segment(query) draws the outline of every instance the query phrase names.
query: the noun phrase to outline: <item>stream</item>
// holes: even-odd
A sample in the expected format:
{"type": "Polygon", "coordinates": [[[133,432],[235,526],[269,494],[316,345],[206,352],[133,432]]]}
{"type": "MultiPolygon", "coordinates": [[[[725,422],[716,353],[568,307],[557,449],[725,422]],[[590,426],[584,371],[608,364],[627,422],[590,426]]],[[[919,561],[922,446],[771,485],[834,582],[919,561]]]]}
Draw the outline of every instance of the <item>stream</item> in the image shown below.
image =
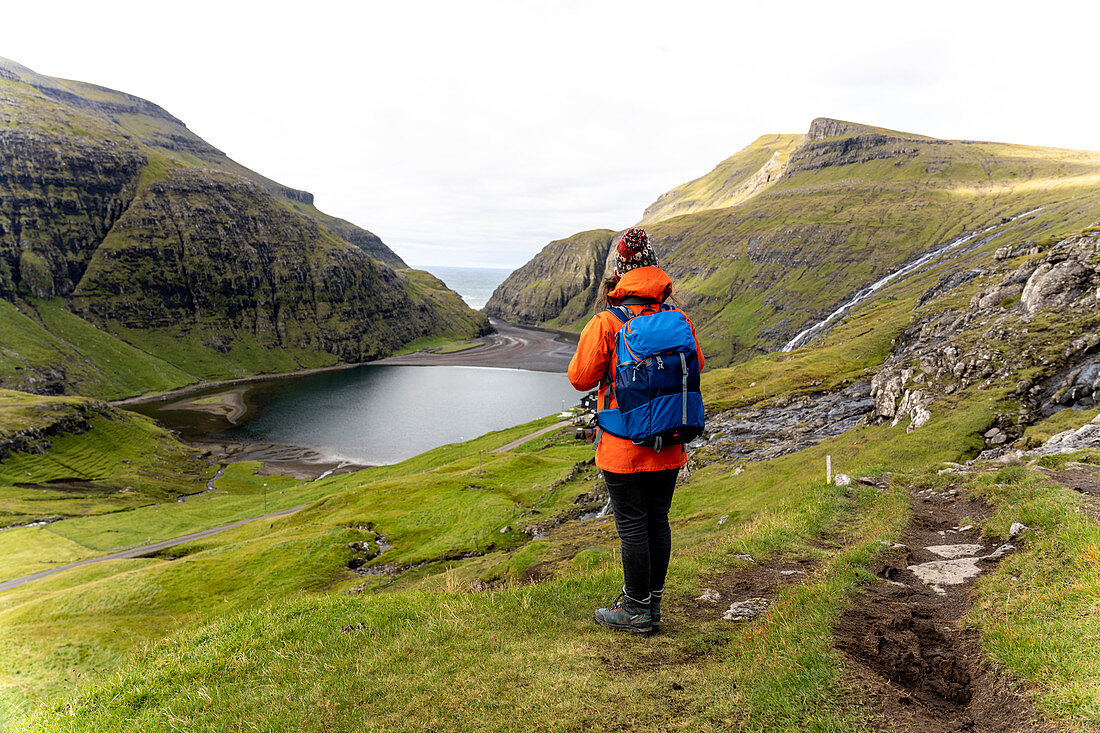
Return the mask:
{"type": "Polygon", "coordinates": [[[780,349],[781,352],[789,352],[804,345],[855,307],[869,300],[871,296],[891,282],[901,277],[911,274],[942,256],[950,253],[970,241],[993,230],[1042,211],[1045,207],[1039,207],[978,231],[962,235],[939,248],[918,257],[861,290],[852,298],[836,309],[825,318],[800,332],[780,349]]]}
{"type": "Polygon", "coordinates": [[[177,502],[181,503],[185,502],[188,498],[199,496],[209,493],[215,490],[215,483],[224,473],[226,466],[225,464],[221,464],[214,476],[207,481],[205,490],[188,494],[181,495],[177,497],[177,502]]]}

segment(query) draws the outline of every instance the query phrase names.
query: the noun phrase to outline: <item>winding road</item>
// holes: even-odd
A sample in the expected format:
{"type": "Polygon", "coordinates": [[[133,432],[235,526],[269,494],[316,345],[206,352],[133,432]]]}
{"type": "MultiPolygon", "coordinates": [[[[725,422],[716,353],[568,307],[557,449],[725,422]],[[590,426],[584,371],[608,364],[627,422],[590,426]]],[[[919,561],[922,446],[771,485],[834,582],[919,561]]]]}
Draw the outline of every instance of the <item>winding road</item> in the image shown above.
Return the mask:
{"type": "Polygon", "coordinates": [[[207,537],[259,520],[284,516],[299,511],[308,505],[304,504],[298,506],[252,518],[158,542],[142,545],[102,556],[94,557],[5,581],[0,583],[0,593],[20,586],[67,570],[86,565],[110,560],[129,559],[146,556],[177,545],[207,537]]]}

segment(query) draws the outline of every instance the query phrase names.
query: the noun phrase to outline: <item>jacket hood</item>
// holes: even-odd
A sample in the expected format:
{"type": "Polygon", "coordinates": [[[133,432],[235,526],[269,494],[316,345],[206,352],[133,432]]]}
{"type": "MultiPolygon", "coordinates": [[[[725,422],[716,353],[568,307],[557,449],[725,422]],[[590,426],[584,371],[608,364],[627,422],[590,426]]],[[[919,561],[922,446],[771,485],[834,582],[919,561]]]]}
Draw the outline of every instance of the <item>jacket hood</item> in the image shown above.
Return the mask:
{"type": "Polygon", "coordinates": [[[662,301],[670,295],[672,291],[671,279],[661,268],[654,266],[644,266],[630,270],[623,275],[614,289],[608,292],[608,300],[619,301],[626,297],[633,296],[662,301]]]}

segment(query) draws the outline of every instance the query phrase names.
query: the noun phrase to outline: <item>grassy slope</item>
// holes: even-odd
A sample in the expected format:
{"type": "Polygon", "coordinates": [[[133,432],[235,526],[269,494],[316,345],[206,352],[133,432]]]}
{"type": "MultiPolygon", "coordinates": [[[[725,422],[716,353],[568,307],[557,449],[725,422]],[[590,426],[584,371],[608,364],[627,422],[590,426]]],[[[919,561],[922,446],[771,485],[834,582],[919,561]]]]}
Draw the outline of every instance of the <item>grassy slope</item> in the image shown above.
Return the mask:
{"type": "MultiPolygon", "coordinates": [[[[872,128],[861,130],[893,136],[868,152],[869,160],[832,151],[800,160],[799,154],[857,137],[850,135],[816,141],[791,153],[790,170],[753,197],[730,206],[706,192],[743,181],[743,164],[725,168],[726,163],[761,158],[760,140],[702,178],[671,191],[647,228],[695,324],[711,364],[716,366],[745,361],[775,348],[802,328],[832,310],[853,293],[912,258],[962,235],[1041,206],[1049,207],[1036,220],[1004,226],[1014,239],[1075,231],[1100,220],[1100,153],[981,142],[942,141],[872,128]],[[696,199],[707,202],[691,214],[675,215],[666,209],[679,203],[691,210],[696,199]]],[[[557,328],[578,329],[590,315],[585,309],[552,320],[557,328]]]]}
{"type": "MultiPolygon", "coordinates": [[[[225,347],[211,348],[211,329],[134,329],[109,320],[94,324],[68,311],[71,304],[59,298],[47,302],[27,298],[24,292],[15,302],[0,300],[0,385],[40,391],[44,381],[76,393],[107,399],[166,390],[202,379],[218,379],[327,366],[339,359],[321,347],[302,348],[308,340],[295,331],[301,325],[284,313],[287,347],[273,348],[243,329],[216,334],[225,347]]],[[[350,246],[338,240],[339,235],[356,239],[370,255],[401,268],[405,264],[373,235],[320,212],[294,191],[242,167],[189,131],[182,123],[156,107],[122,93],[78,82],[46,78],[7,62],[1,62],[28,83],[0,79],[0,103],[13,112],[2,123],[17,133],[32,131],[45,135],[67,156],[65,165],[84,165],[81,146],[119,148],[145,161],[135,180],[122,184],[122,202],[170,179],[172,172],[184,169],[224,172],[257,183],[279,208],[332,228],[310,245],[317,269],[334,268],[318,278],[323,282],[339,273],[332,251],[350,246]],[[42,95],[30,83],[57,94],[71,94],[111,108],[69,106],[42,95]]],[[[413,297],[411,308],[437,337],[449,339],[476,335],[486,328],[485,319],[469,309],[439,281],[417,271],[404,271],[394,289],[413,297]]],[[[83,210],[102,205],[95,195],[50,179],[50,200],[64,203],[77,214],[46,212],[52,219],[27,223],[22,238],[45,251],[55,246],[54,238],[98,241],[104,232],[90,230],[83,210]]],[[[332,337],[348,326],[320,305],[315,321],[332,337]]],[[[40,192],[31,184],[20,190],[27,176],[12,178],[17,193],[33,201],[40,192]]],[[[24,275],[32,272],[36,263],[48,269],[41,256],[26,249],[24,275]]],[[[372,334],[388,325],[383,317],[375,323],[372,334]]],[[[408,318],[393,318],[397,326],[405,326],[408,318]]],[[[94,183],[103,183],[90,174],[84,176],[94,183]]],[[[136,257],[150,254],[138,247],[136,257]]],[[[163,221],[164,211],[150,219],[163,221]]]]}
{"type": "Polygon", "coordinates": [[[280,477],[252,477],[253,465],[234,464],[217,484],[219,491],[181,504],[167,503],[116,515],[69,520],[46,527],[5,531],[0,539],[45,555],[32,556],[30,551],[5,559],[4,576],[41,569],[43,559],[65,561],[161,537],[174,536],[262,513],[262,484],[268,484],[269,510],[319,501],[311,510],[266,526],[250,525],[170,552],[185,559],[169,563],[138,559],[86,566],[4,594],[0,628],[0,655],[11,674],[3,683],[14,696],[57,690],[56,659],[76,657],[80,671],[118,665],[132,649],[189,623],[208,620],[230,609],[249,608],[264,601],[323,587],[347,575],[344,565],[355,553],[346,548],[351,541],[372,541],[374,533],[354,528],[368,516],[400,546],[386,557],[414,563],[432,553],[455,554],[496,545],[514,544],[515,535],[501,536],[498,525],[517,515],[517,501],[546,506],[563,501],[561,492],[531,491],[528,481],[535,474],[551,482],[573,469],[571,457],[487,456],[477,480],[497,484],[473,491],[466,475],[477,467],[476,451],[499,446],[547,421],[490,434],[468,444],[445,447],[402,463],[316,482],[300,483],[280,477]],[[444,501],[448,511],[426,512],[429,491],[437,509],[444,501]],[[425,477],[415,482],[419,493],[409,494],[408,475],[425,477]],[[426,508],[422,515],[405,512],[413,502],[426,508]],[[464,454],[462,471],[455,472],[455,458],[464,454]],[[342,497],[323,499],[335,492],[344,492],[342,497]]]}
{"type": "MultiPolygon", "coordinates": [[[[58,626],[103,643],[97,621],[107,614],[131,634],[136,592],[146,610],[245,607],[271,591],[271,574],[281,576],[280,595],[299,587],[306,595],[245,613],[160,645],[137,667],[76,700],[76,720],[48,719],[63,730],[121,730],[123,719],[154,727],[168,714],[198,728],[216,728],[244,718],[263,729],[292,730],[303,726],[352,731],[365,719],[400,730],[474,726],[507,731],[518,717],[539,728],[619,728],[641,720],[708,730],[734,723],[773,729],[796,725],[841,726],[851,717],[836,695],[841,670],[828,651],[828,624],[881,539],[893,538],[906,514],[900,494],[860,491],[848,497],[818,479],[825,451],[851,472],[963,457],[969,446],[940,436],[977,433],[990,419],[996,403],[986,394],[970,396],[970,409],[947,412],[933,430],[906,436],[903,428],[865,428],[807,452],[750,468],[735,478],[719,463],[699,470],[681,488],[673,517],[678,548],[672,570],[673,603],[699,593],[710,575],[734,563],[733,553],[810,555],[821,563],[807,584],[790,588],[762,624],[732,628],[718,621],[681,622],[680,632],[622,649],[622,641],[594,630],[587,619],[590,608],[614,593],[617,560],[607,520],[591,524],[582,550],[554,533],[523,548],[529,559],[557,557],[551,581],[470,594],[470,583],[493,574],[502,556],[439,563],[398,580],[402,592],[350,597],[316,592],[360,583],[341,570],[343,544],[372,539],[370,532],[352,529],[369,521],[398,545],[389,561],[411,561],[483,546],[556,475],[540,454],[494,456],[480,475],[473,455],[411,480],[362,483],[274,526],[243,528],[203,547],[175,563],[141,566],[115,579],[30,601],[15,598],[2,616],[13,637],[22,639],[24,653],[41,645],[50,649],[30,670],[54,658],[58,626]],[[217,589],[244,575],[265,556],[264,579],[221,599],[217,589]],[[827,530],[838,537],[839,548],[815,549],[805,543],[827,530]],[[170,594],[183,586],[191,590],[188,604],[170,594]],[[667,692],[672,681],[689,691],[680,696],[667,692]],[[279,563],[299,557],[291,573],[279,563]],[[429,507],[420,491],[429,489],[434,499],[429,507]],[[435,719],[412,714],[433,709],[435,719]]],[[[69,631],[67,644],[84,647],[69,631]]]]}
{"type": "MultiPolygon", "coordinates": [[[[0,438],[31,430],[42,431],[64,419],[76,419],[86,432],[75,433],[70,430],[38,441],[39,453],[15,452],[0,463],[0,526],[23,524],[34,519],[53,516],[72,517],[110,513],[173,499],[179,494],[199,491],[213,470],[194,451],[177,441],[170,433],[143,416],[106,407],[83,398],[48,398],[0,389],[0,438]]],[[[4,532],[0,545],[11,550],[39,529],[11,529],[4,532]]],[[[13,555],[5,553],[0,564],[0,576],[18,575],[24,567],[12,568],[13,555]]],[[[40,530],[55,533],[56,526],[40,530]]]]}
{"type": "Polygon", "coordinates": [[[665,219],[711,209],[732,207],[758,193],[779,174],[791,152],[802,140],[803,135],[765,135],[718,165],[706,175],[672,189],[664,194],[646,210],[639,225],[648,226],[665,219]],[[774,171],[775,176],[757,175],[766,166],[765,172],[774,171]]]}
{"type": "Polygon", "coordinates": [[[685,296],[701,337],[716,364],[742,359],[775,344],[767,329],[788,324],[801,325],[837,306],[846,296],[905,261],[939,243],[1053,201],[1069,203],[1053,206],[1034,223],[1006,225],[1017,239],[1024,226],[1068,233],[1100,219],[1100,205],[1094,172],[1097,162],[1068,151],[1034,151],[1031,159],[1007,146],[957,144],[957,154],[948,157],[937,147],[896,167],[892,161],[873,161],[856,165],[837,166],[795,174],[732,211],[714,211],[663,221],[650,228],[655,241],[675,242],[663,256],[674,276],[681,296],[685,296]],[[827,258],[811,242],[836,238],[827,258]],[[942,166],[930,180],[925,171],[934,166],[942,166]],[[1050,179],[1061,173],[1071,176],[1058,183],[1050,179]]]}
{"type": "MultiPolygon", "coordinates": [[[[677,633],[628,645],[591,627],[587,612],[613,592],[618,567],[610,533],[587,535],[584,549],[563,555],[550,581],[470,594],[470,582],[488,571],[483,558],[445,563],[401,581],[404,591],[348,597],[321,590],[347,587],[344,544],[372,539],[372,533],[347,526],[369,516],[397,537],[412,537],[420,515],[414,511],[388,517],[374,508],[402,498],[384,489],[377,498],[370,483],[331,498],[303,514],[263,527],[246,527],[202,545],[175,562],[132,561],[123,568],[86,571],[89,577],[52,580],[27,597],[6,597],[4,656],[22,660],[16,684],[72,666],[116,665],[140,641],[215,616],[224,618],[199,632],[174,635],[139,658],[134,667],[93,685],[54,714],[44,709],[21,730],[154,730],[169,718],[199,729],[218,729],[240,719],[269,731],[316,727],[353,731],[365,721],[397,730],[466,729],[511,730],[518,719],[533,729],[618,729],[650,724],[685,725],[693,729],[849,729],[859,715],[842,701],[842,668],[828,650],[829,625],[881,540],[895,537],[907,514],[901,494],[860,490],[847,497],[815,479],[826,451],[849,472],[961,458],[976,445],[954,444],[944,436],[976,435],[1000,407],[998,394],[968,394],[930,430],[907,435],[902,428],[866,428],[814,449],[732,477],[718,464],[698,471],[680,490],[673,519],[678,543],[670,582],[675,602],[696,594],[739,553],[812,556],[819,564],[807,583],[782,591],[775,610],[757,624],[732,628],[718,621],[681,621],[677,633]],[[828,530],[838,548],[814,549],[805,543],[828,530]],[[716,525],[724,513],[733,521],[716,525]]],[[[1025,676],[1035,679],[1051,667],[1063,669],[1077,687],[1071,694],[1054,690],[1052,710],[1072,718],[1087,714],[1091,666],[1045,653],[1025,676]]],[[[988,532],[1003,535],[1010,519],[1019,518],[1038,528],[1066,531],[1044,505],[991,497],[1008,508],[991,520],[988,532]]],[[[472,455],[457,465],[441,465],[457,479],[438,506],[448,512],[477,468],[472,455]]],[[[995,639],[1018,620],[1002,614],[991,627],[995,639]]],[[[1035,572],[1025,578],[1041,599],[1047,578],[1035,572]]],[[[1066,589],[1078,604],[1096,596],[1081,587],[1066,589]]],[[[1037,550],[1030,562],[1050,562],[1037,550]]],[[[1088,659],[1088,644],[1073,659],[1088,659]]],[[[530,545],[559,542],[553,535],[530,545]]],[[[478,483],[496,475],[491,465],[478,483]]],[[[1064,491],[1058,502],[1073,511],[1064,491]]],[[[1071,568],[1073,578],[1092,570],[1071,568]]],[[[445,540],[437,549],[462,546],[445,540]]]]}
{"type": "Polygon", "coordinates": [[[25,382],[24,372],[36,368],[61,367],[65,372],[66,381],[75,392],[96,397],[112,399],[148,391],[164,391],[196,381],[195,377],[161,358],[140,350],[71,313],[58,301],[23,301],[16,305],[0,299],[0,379],[4,383],[34,387],[25,382]]]}

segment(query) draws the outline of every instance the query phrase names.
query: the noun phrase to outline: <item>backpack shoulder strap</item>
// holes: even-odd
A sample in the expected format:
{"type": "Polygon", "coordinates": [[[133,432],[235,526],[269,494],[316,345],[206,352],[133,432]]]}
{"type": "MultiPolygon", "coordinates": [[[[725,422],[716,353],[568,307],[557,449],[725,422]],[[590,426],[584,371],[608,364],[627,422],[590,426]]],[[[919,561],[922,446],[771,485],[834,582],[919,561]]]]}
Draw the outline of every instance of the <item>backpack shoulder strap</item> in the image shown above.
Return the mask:
{"type": "MultiPolygon", "coordinates": [[[[601,380],[606,384],[603,409],[608,409],[610,406],[610,401],[614,393],[614,380],[612,371],[616,357],[613,350],[611,363],[609,363],[608,368],[601,380]]],[[[606,307],[605,311],[610,313],[624,325],[636,315],[624,304],[606,307]]]]}
{"type": "Polygon", "coordinates": [[[634,315],[623,303],[618,306],[612,306],[605,309],[608,312],[612,313],[620,322],[625,324],[627,321],[634,317],[634,315]]]}

